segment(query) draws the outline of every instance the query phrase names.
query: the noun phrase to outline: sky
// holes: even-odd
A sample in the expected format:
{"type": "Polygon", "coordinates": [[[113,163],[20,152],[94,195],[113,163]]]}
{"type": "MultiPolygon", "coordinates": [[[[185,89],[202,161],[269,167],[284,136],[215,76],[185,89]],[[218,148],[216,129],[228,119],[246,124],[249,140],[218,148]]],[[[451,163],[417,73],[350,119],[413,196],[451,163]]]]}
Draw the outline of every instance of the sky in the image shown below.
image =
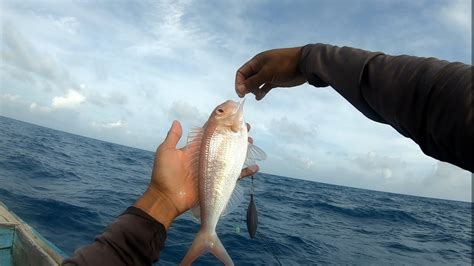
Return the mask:
{"type": "MultiPolygon", "coordinates": [[[[0,5],[1,40],[0,85],[0,115],[72,133],[152,151],[160,144],[174,119],[181,121],[185,132],[180,145],[184,145],[188,129],[203,124],[214,107],[228,99],[239,100],[234,91],[235,71],[255,54],[269,49],[301,46],[311,43],[324,43],[341,46],[348,46],[395,55],[403,54],[437,58],[471,64],[471,0],[410,0],[390,1],[386,0],[288,1],[31,1],[1,0],[0,5]]],[[[471,173],[424,155],[416,143],[402,136],[389,126],[369,120],[330,87],[318,88],[306,84],[296,88],[274,90],[258,103],[251,95],[246,97],[245,118],[252,126],[251,134],[257,145],[267,152],[268,159],[260,164],[261,172],[347,186],[422,196],[465,201],[471,201],[471,173]]]]}

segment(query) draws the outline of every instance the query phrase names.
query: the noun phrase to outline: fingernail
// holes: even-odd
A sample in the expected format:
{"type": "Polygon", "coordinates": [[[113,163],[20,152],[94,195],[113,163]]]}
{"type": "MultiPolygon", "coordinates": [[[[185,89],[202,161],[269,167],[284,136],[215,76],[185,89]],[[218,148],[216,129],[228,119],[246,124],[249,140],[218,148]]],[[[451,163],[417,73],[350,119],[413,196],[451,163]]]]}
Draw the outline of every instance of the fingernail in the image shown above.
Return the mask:
{"type": "Polygon", "coordinates": [[[245,85],[241,84],[239,84],[239,86],[238,84],[236,88],[237,90],[237,94],[241,97],[243,97],[245,93],[246,88],[245,85]]]}
{"type": "Polygon", "coordinates": [[[248,167],[249,170],[254,173],[258,171],[259,169],[258,165],[252,165],[248,167]]]}

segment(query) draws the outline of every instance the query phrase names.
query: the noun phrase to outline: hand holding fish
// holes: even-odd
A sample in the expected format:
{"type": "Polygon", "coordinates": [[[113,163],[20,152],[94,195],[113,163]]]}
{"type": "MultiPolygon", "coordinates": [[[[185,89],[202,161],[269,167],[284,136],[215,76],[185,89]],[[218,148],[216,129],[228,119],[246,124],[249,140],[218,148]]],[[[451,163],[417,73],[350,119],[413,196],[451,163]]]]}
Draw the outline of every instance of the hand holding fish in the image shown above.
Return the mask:
{"type": "Polygon", "coordinates": [[[301,53],[301,47],[294,48],[290,48],[269,50],[258,54],[237,70],[235,82],[235,89],[237,94],[242,98],[248,93],[253,93],[257,100],[261,100],[271,89],[278,87],[292,87],[300,85],[306,82],[306,78],[302,74],[299,69],[299,64],[301,53]]]}
{"type": "MultiPolygon", "coordinates": [[[[134,206],[141,209],[160,222],[168,229],[175,218],[188,210],[196,204],[198,200],[197,180],[189,177],[187,169],[185,165],[185,147],[178,149],[176,146],[182,135],[182,129],[181,125],[178,121],[174,121],[163,143],[157,149],[150,183],[146,191],[137,201],[134,206]]],[[[240,178],[252,175],[258,171],[258,167],[255,165],[243,169],[240,178]]],[[[247,123],[247,128],[249,131],[250,127],[247,123]]],[[[248,142],[253,142],[250,138],[248,142]]]]}

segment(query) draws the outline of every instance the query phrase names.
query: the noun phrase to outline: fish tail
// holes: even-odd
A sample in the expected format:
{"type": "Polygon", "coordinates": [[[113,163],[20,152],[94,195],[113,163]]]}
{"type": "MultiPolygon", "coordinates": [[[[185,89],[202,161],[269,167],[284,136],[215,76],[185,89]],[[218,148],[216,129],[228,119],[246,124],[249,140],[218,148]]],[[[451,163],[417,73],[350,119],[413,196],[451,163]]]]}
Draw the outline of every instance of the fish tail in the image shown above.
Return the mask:
{"type": "Polygon", "coordinates": [[[226,265],[234,265],[230,257],[215,232],[211,233],[205,232],[200,230],[197,235],[190,248],[183,259],[180,265],[189,265],[200,256],[207,251],[211,252],[215,256],[222,262],[226,265]]]}

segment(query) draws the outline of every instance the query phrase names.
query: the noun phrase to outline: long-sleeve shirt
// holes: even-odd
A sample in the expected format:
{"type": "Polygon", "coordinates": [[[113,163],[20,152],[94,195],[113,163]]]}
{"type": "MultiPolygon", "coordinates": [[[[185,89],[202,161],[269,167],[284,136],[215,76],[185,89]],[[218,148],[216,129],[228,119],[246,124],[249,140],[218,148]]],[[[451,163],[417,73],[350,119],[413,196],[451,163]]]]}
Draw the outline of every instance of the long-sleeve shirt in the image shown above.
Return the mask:
{"type": "MultiPolygon", "coordinates": [[[[448,162],[470,171],[474,171],[473,153],[474,133],[473,117],[472,66],[460,63],[452,63],[432,58],[424,58],[409,56],[391,56],[378,52],[372,52],[346,47],[341,48],[323,44],[303,46],[299,68],[310,84],[319,87],[331,86],[367,117],[378,122],[389,124],[403,135],[414,140],[426,154],[440,160],[448,162]]],[[[65,260],[64,265],[148,265],[157,260],[166,238],[166,231],[163,225],[139,209],[132,207],[120,216],[99,235],[91,245],[82,247],[76,251],[73,257],[65,260]]]]}
{"type": "Polygon", "coordinates": [[[303,47],[300,62],[300,70],[307,79],[310,84],[319,87],[331,86],[340,94],[367,117],[378,122],[389,124],[405,137],[409,137],[417,143],[425,154],[440,160],[448,162],[470,171],[474,172],[474,150],[473,97],[472,78],[473,66],[460,63],[452,63],[432,58],[426,58],[403,55],[399,56],[392,56],[377,52],[372,52],[346,47],[339,47],[323,44],[315,44],[303,47]]]}
{"type": "Polygon", "coordinates": [[[166,231],[164,226],[158,221],[143,211],[134,207],[130,207],[112,223],[108,226],[103,233],[97,236],[92,244],[82,247],[75,251],[74,256],[63,261],[62,265],[90,265],[105,266],[112,265],[116,266],[125,265],[149,265],[158,260],[160,251],[163,249],[166,236],[166,231]]]}

